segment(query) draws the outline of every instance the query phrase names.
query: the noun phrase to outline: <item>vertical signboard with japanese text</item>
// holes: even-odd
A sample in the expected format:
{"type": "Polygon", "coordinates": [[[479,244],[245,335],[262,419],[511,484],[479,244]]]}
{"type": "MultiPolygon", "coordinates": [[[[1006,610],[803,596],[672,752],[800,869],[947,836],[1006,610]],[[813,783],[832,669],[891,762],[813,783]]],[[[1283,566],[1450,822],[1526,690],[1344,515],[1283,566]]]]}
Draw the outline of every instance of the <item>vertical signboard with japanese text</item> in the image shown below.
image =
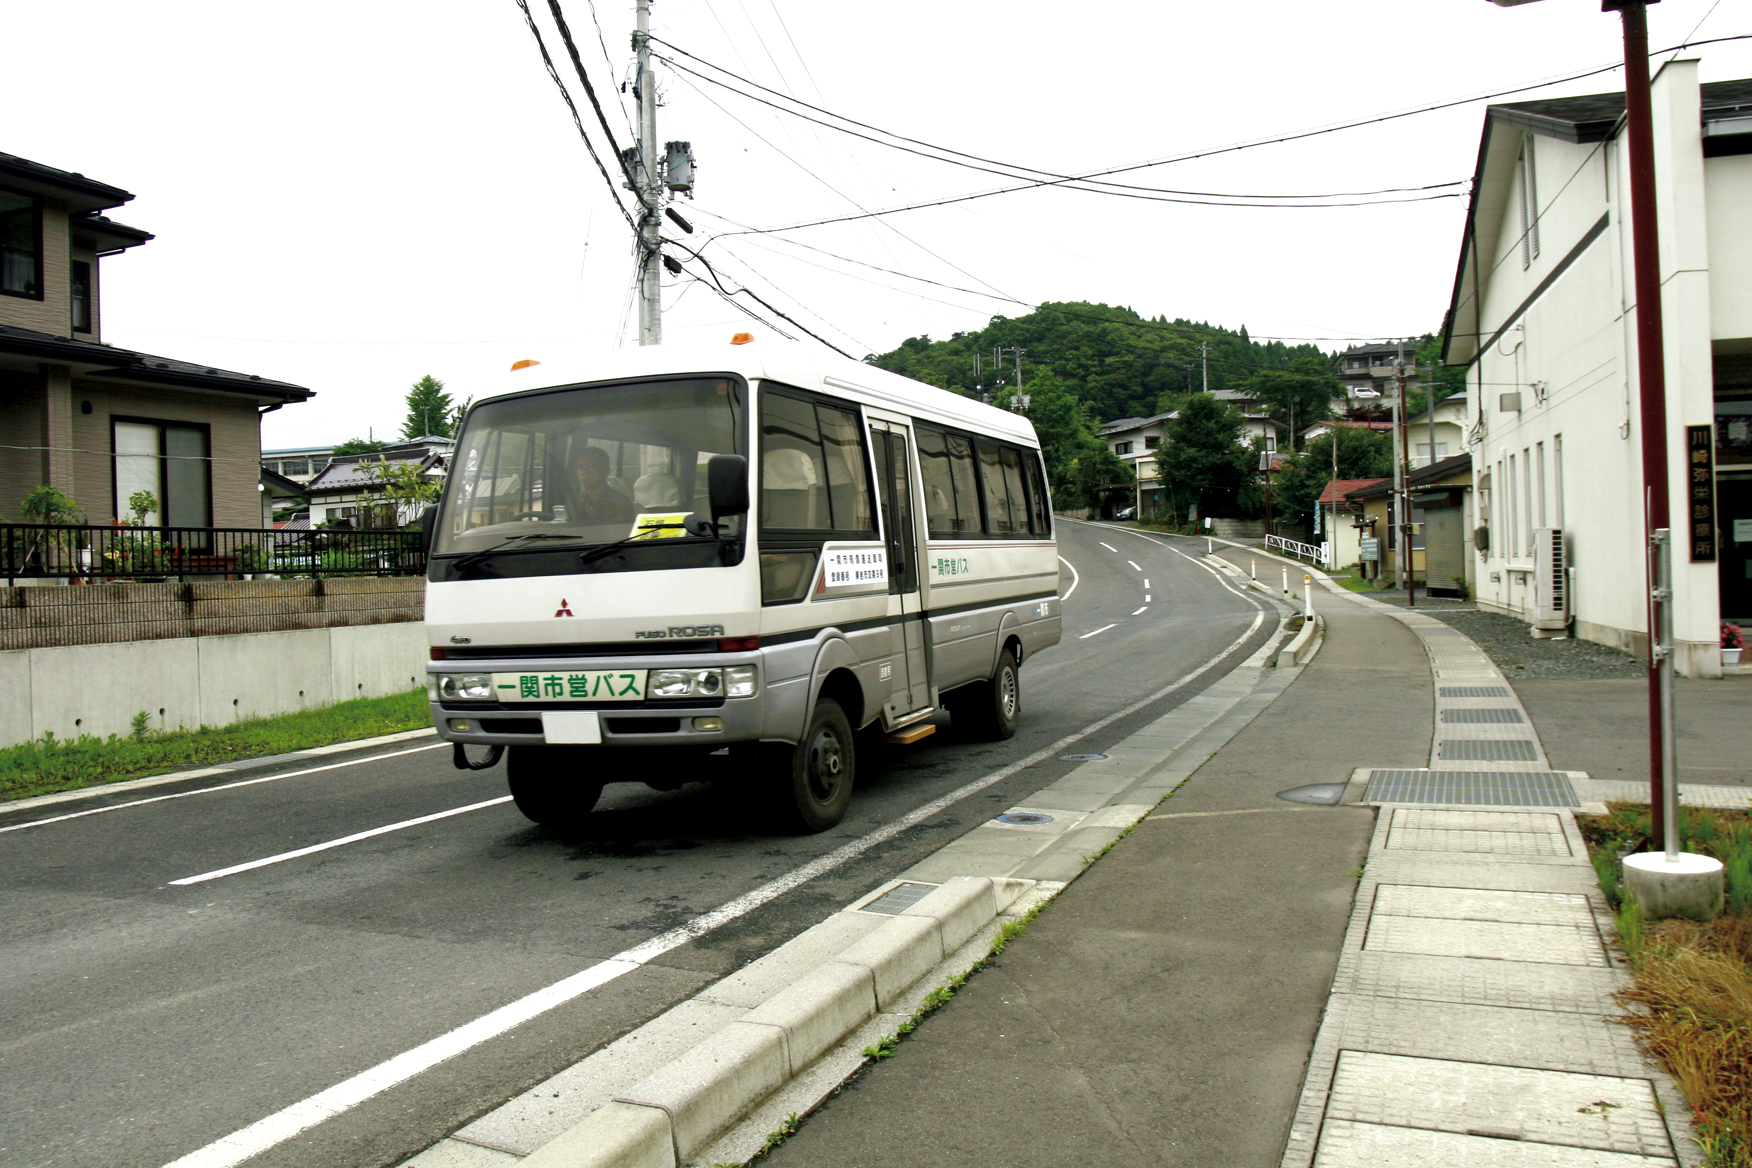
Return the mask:
{"type": "Polygon", "coordinates": [[[1688,523],[1691,562],[1715,562],[1717,558],[1717,544],[1714,483],[1714,425],[1694,425],[1686,427],[1687,450],[1686,465],[1687,499],[1686,512],[1688,523]]]}

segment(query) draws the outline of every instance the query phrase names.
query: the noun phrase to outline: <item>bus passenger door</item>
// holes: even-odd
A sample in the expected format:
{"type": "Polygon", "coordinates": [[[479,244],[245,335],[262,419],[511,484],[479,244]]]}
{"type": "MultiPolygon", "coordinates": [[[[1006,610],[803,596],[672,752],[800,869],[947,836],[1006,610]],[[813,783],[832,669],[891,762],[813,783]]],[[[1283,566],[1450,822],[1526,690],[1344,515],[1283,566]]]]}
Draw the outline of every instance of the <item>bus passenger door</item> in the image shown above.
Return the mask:
{"type": "Polygon", "coordinates": [[[887,421],[871,421],[873,449],[880,481],[878,489],[886,545],[890,593],[899,599],[895,635],[895,675],[889,714],[892,719],[929,706],[931,698],[919,584],[918,548],[912,502],[909,437],[905,426],[887,421]]]}

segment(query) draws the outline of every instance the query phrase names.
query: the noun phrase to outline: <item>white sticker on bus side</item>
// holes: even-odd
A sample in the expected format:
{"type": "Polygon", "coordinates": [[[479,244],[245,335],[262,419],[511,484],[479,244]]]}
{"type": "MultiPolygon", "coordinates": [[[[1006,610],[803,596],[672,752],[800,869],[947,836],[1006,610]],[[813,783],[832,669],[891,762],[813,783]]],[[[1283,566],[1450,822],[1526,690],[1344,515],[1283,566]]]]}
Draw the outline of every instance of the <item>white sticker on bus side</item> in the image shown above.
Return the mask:
{"type": "Polygon", "coordinates": [[[880,548],[849,550],[824,548],[825,586],[829,588],[861,584],[886,584],[888,577],[885,550],[880,548]]]}

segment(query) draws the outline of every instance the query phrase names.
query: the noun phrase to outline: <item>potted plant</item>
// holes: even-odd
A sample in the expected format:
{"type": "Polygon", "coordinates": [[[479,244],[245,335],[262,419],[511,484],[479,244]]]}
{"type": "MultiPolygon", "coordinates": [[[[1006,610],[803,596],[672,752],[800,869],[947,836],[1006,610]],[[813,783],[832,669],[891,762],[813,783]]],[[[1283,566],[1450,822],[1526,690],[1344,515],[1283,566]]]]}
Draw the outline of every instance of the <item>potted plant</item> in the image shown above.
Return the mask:
{"type": "Polygon", "coordinates": [[[1730,621],[1723,621],[1721,625],[1720,642],[1723,665],[1737,665],[1743,646],[1743,634],[1740,626],[1730,621]]]}

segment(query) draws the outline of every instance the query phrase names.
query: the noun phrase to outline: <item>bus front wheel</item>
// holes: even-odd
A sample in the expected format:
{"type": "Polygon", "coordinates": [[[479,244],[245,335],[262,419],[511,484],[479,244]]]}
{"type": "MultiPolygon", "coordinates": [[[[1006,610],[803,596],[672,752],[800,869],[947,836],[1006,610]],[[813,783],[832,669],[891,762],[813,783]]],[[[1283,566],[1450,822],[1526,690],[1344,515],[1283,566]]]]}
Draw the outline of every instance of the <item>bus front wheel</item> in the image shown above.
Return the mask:
{"type": "Polygon", "coordinates": [[[856,771],[856,752],[851,724],[837,701],[826,698],[818,700],[802,740],[794,746],[784,746],[774,749],[774,773],[769,773],[770,792],[776,817],[788,829],[815,834],[839,824],[850,802],[856,771]]]}
{"type": "Polygon", "coordinates": [[[594,808],[604,785],[585,776],[589,761],[575,749],[549,746],[513,746],[508,749],[507,775],[511,796],[519,811],[532,822],[551,827],[561,827],[581,821],[594,808]]]}

